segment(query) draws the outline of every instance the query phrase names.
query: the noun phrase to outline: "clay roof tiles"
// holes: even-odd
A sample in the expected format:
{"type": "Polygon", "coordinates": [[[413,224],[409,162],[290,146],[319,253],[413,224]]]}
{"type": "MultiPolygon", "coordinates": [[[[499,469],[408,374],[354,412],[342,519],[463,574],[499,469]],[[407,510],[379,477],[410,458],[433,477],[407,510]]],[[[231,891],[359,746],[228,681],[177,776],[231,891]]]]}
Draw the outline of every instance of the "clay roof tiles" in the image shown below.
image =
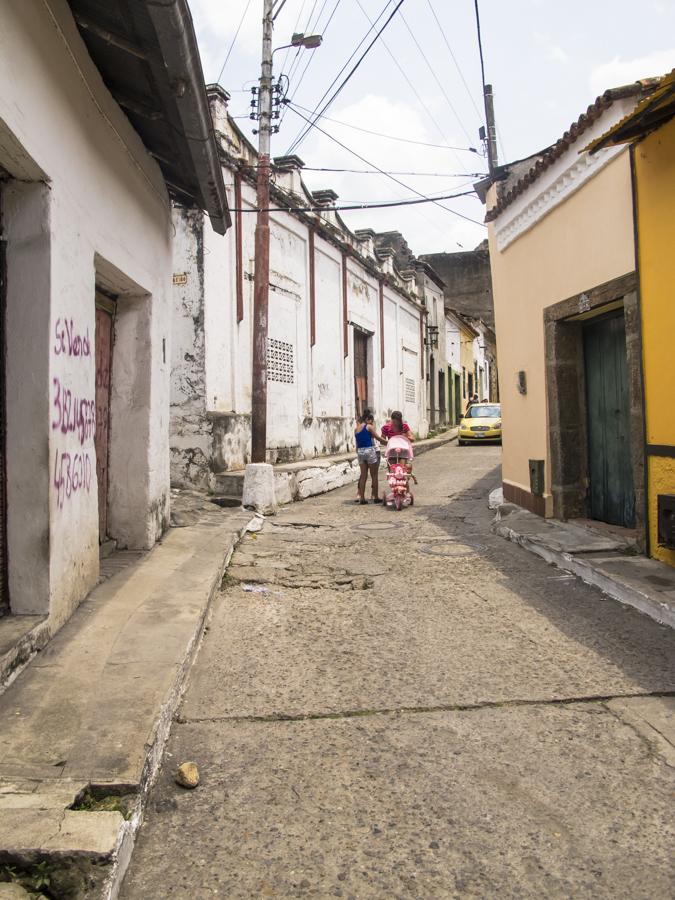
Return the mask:
{"type": "Polygon", "coordinates": [[[497,203],[486,213],[485,222],[493,221],[571,147],[588,129],[615,101],[631,97],[641,98],[649,95],[659,86],[661,79],[651,78],[608,90],[598,97],[577,119],[556,143],[542,151],[529,170],[510,186],[508,182],[509,165],[503,166],[499,171],[502,176],[502,190],[499,194],[497,203]]]}

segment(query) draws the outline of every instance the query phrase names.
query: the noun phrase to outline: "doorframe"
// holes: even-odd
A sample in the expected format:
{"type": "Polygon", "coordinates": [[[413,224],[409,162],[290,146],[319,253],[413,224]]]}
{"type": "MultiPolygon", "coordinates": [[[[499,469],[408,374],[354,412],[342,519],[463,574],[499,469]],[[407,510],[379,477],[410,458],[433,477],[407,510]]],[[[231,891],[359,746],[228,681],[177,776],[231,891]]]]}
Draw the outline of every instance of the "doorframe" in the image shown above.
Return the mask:
{"type": "MultiPolygon", "coordinates": [[[[106,508],[105,534],[101,534],[99,526],[99,547],[111,540],[108,530],[109,489],[111,448],[111,401],[113,377],[113,359],[115,339],[115,329],[117,314],[117,303],[118,297],[96,283],[95,287],[94,306],[109,314],[111,318],[111,327],[109,352],[108,395],[108,434],[106,446],[106,496],[105,500],[106,508]]],[[[98,501],[100,518],[100,507],[101,499],[99,495],[98,501]]],[[[96,331],[95,331],[94,344],[96,348],[96,331]]]]}
{"type": "Polygon", "coordinates": [[[632,271],[545,308],[543,316],[545,340],[546,377],[549,434],[550,481],[554,516],[561,519],[586,517],[588,513],[588,455],[587,442],[585,369],[583,353],[583,324],[614,310],[623,309],[625,320],[632,470],[635,495],[635,523],[638,545],[643,553],[646,548],[646,498],[644,464],[644,417],[641,345],[636,273],[632,271]]]}

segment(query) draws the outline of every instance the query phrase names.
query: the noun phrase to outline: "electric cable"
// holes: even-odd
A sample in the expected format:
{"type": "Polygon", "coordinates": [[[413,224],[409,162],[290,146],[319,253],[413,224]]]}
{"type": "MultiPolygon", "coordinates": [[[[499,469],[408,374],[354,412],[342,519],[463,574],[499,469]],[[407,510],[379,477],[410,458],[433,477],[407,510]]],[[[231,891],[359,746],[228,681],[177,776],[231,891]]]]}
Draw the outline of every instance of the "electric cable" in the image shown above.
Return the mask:
{"type": "Polygon", "coordinates": [[[400,18],[411,37],[420,54],[452,112],[470,144],[471,138],[441,81],[431,64],[423,48],[418,41],[402,12],[400,18]]]}
{"type": "MultiPolygon", "coordinates": [[[[398,69],[419,103],[440,135],[446,143],[446,147],[450,145],[450,142],[428,106],[396,57],[387,44],[382,38],[382,45],[398,69]]],[[[370,21],[370,17],[364,8],[360,0],[356,0],[358,6],[368,21],[370,21]]],[[[461,163],[458,157],[455,156],[460,167],[461,163]]]]}
{"type": "Polygon", "coordinates": [[[249,8],[251,4],[251,0],[248,0],[231,43],[216,81],[216,83],[219,83],[231,54],[249,8]]]}
{"type": "MultiPolygon", "coordinates": [[[[314,0],[308,16],[307,21],[302,33],[306,35],[311,33],[311,28],[310,24],[318,3],[318,0],[314,0]]],[[[298,46],[297,51],[293,59],[287,76],[289,81],[295,69],[299,66],[301,57],[300,54],[301,46],[298,46]]],[[[324,0],[325,5],[326,0],[324,0]]]]}
{"type": "MultiPolygon", "coordinates": [[[[389,171],[388,174],[409,176],[426,177],[443,177],[452,178],[459,177],[484,178],[487,173],[472,173],[468,172],[460,173],[417,172],[411,171],[389,171]]],[[[355,174],[379,174],[379,170],[373,169],[356,169],[304,166],[303,171],[325,172],[355,174]]]]}
{"type": "MultiPolygon", "coordinates": [[[[321,205],[307,206],[292,206],[270,207],[261,210],[267,212],[285,212],[350,211],[420,205],[426,203],[434,203],[438,200],[445,199],[452,199],[474,195],[474,190],[444,195],[437,197],[423,197],[414,199],[391,201],[353,203],[337,206],[326,207],[321,205]]],[[[259,208],[255,206],[250,207],[230,208],[230,212],[258,212],[259,208]]]]}
{"type": "MultiPolygon", "coordinates": [[[[333,93],[323,105],[319,111],[312,117],[316,122],[330,106],[345,87],[358,69],[380,36],[390,23],[404,2],[406,0],[398,0],[398,3],[350,71],[333,93]]],[[[298,136],[291,147],[288,152],[290,153],[300,145],[309,132],[310,128],[306,127],[303,133],[298,136]]],[[[390,6],[388,1],[386,6],[390,6]]]]}
{"type": "MultiPolygon", "coordinates": [[[[387,134],[358,126],[325,115],[321,117],[327,121],[365,133],[399,142],[439,149],[466,152],[470,152],[480,155],[475,147],[465,147],[431,143],[387,134]]],[[[294,101],[290,100],[286,102],[291,104],[295,107],[309,113],[313,112],[307,108],[302,106],[294,101]]]]}
{"type": "MultiPolygon", "coordinates": [[[[317,54],[310,52],[306,63],[295,85],[296,89],[299,88],[307,74],[308,69],[317,54]]],[[[335,0],[335,5],[330,15],[320,31],[324,40],[330,25],[336,13],[341,0],[335,0]]],[[[280,129],[288,112],[287,107],[283,109],[279,123],[280,129]]],[[[292,86],[289,78],[289,83],[288,92],[290,92],[292,86]]],[[[321,14],[326,4],[326,0],[324,0],[324,6],[322,7],[321,14]]],[[[318,28],[319,19],[317,19],[317,26],[318,28]]]]}
{"type": "MultiPolygon", "coordinates": [[[[368,36],[384,13],[390,4],[391,0],[387,0],[383,8],[374,22],[369,19],[370,27],[366,33],[359,42],[332,81],[326,89],[322,96],[316,104],[312,113],[312,115],[328,95],[333,87],[337,82],[339,78],[346,69],[361,47],[365,42],[368,36]]],[[[303,126],[291,143],[288,150],[286,151],[287,155],[291,152],[291,148],[294,144],[298,137],[302,134],[304,126],[303,126]]]]}
{"type": "MultiPolygon", "coordinates": [[[[428,200],[427,196],[384,170],[352,149],[319,126],[316,122],[312,122],[294,108],[294,104],[289,104],[295,113],[319,131],[346,151],[360,160],[364,164],[377,170],[379,174],[383,175],[405,189],[421,198],[428,200]]],[[[442,209],[470,222],[485,227],[485,223],[480,222],[441,204],[436,200],[431,200],[442,209]]]]}
{"type": "Polygon", "coordinates": [[[427,3],[433,16],[453,62],[465,87],[470,100],[478,116],[479,121],[482,125],[483,120],[483,116],[480,111],[460,66],[451,47],[445,31],[433,7],[431,0],[427,0],[427,3]]]}
{"type": "MultiPolygon", "coordinates": [[[[293,33],[296,33],[306,4],[306,0],[302,0],[302,3],[293,27],[293,33]]],[[[289,54],[293,48],[291,47],[286,47],[286,50],[280,70],[281,72],[285,69],[289,54]]],[[[297,46],[294,61],[300,53],[301,47],[297,46]]]]}

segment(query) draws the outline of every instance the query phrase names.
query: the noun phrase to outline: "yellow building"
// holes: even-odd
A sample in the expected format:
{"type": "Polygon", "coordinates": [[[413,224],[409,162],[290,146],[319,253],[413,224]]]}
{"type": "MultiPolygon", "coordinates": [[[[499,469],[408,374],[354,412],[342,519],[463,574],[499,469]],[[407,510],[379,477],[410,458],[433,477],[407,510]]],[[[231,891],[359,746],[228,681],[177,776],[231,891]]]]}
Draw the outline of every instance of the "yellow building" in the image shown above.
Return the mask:
{"type": "Polygon", "coordinates": [[[629,115],[660,86],[659,78],[610,90],[601,95],[555,144],[527,159],[501,167],[485,187],[496,328],[503,429],[503,484],[505,498],[541,515],[569,519],[590,518],[634,530],[640,549],[647,549],[647,513],[644,460],[646,455],[638,283],[636,271],[631,153],[626,146],[605,146],[592,155],[583,149],[629,115]]]}
{"type": "Polygon", "coordinates": [[[675,69],[652,95],[642,100],[634,110],[588,148],[593,156],[606,148],[629,144],[635,192],[636,228],[638,261],[639,308],[642,339],[642,359],[645,405],[645,444],[648,540],[649,554],[675,567],[675,417],[673,403],[675,395],[675,69]]]}

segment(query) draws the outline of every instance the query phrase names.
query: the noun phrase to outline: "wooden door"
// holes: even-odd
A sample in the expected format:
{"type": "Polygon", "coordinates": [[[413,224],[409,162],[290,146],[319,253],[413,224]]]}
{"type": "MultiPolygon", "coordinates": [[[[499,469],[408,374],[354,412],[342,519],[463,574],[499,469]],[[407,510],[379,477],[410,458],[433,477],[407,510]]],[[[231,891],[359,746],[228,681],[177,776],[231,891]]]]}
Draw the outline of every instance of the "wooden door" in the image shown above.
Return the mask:
{"type": "Polygon", "coordinates": [[[360,331],[354,330],[354,372],[356,409],[357,417],[361,415],[368,405],[368,336],[360,331]]]}
{"type": "Polygon", "coordinates": [[[108,478],[108,469],[110,426],[110,394],[113,336],[113,313],[110,304],[103,299],[96,304],[95,351],[96,374],[95,387],[96,417],[95,444],[98,491],[99,541],[104,542],[107,536],[108,478]]]}
{"type": "Polygon", "coordinates": [[[584,351],[587,400],[590,516],[594,519],[626,527],[633,527],[635,520],[635,500],[631,457],[629,407],[624,314],[620,313],[586,325],[584,329],[584,351]]]}
{"type": "Polygon", "coordinates": [[[439,424],[444,424],[447,419],[447,410],[445,393],[445,372],[441,369],[438,373],[438,396],[439,418],[439,424]]]}

